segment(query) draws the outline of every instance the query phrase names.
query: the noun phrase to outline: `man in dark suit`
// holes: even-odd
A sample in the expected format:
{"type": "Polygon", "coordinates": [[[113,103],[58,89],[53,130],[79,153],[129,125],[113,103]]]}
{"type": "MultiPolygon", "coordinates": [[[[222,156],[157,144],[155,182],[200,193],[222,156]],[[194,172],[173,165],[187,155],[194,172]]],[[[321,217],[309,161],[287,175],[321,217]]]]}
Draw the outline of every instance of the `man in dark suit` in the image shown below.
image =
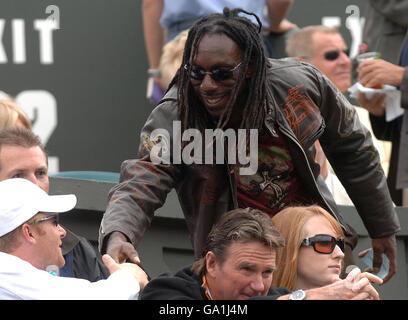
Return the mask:
{"type": "MultiPolygon", "coordinates": [[[[360,82],[369,87],[374,87],[380,84],[387,84],[397,86],[401,91],[401,107],[407,110],[408,106],[408,53],[406,35],[408,28],[408,0],[369,0],[365,15],[366,20],[363,35],[362,51],[375,51],[380,53],[381,59],[366,62],[358,68],[360,82]]],[[[361,94],[358,100],[360,104],[370,112],[370,118],[374,134],[378,139],[392,141],[393,144],[387,181],[392,198],[396,205],[403,205],[402,189],[408,187],[408,168],[402,168],[406,164],[398,159],[406,159],[408,150],[408,134],[403,130],[403,120],[402,116],[390,122],[385,121],[385,110],[384,95],[376,95],[370,101],[361,94]]],[[[405,110],[405,119],[408,114],[405,110]]],[[[407,128],[406,119],[404,128],[407,128]]]]}

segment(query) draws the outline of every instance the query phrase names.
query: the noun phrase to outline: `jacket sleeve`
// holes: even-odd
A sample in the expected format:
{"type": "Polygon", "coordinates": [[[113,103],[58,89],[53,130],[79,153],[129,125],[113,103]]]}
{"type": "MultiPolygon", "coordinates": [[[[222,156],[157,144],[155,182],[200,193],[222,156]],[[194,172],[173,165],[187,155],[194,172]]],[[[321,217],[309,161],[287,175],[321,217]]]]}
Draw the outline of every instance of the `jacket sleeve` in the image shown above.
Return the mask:
{"type": "Polygon", "coordinates": [[[101,224],[99,238],[99,249],[103,254],[106,250],[106,236],[115,231],[119,231],[126,235],[129,241],[136,247],[148,227],[149,227],[155,211],[163,205],[168,194],[174,186],[179,174],[179,170],[176,165],[162,163],[152,162],[150,150],[160,141],[165,141],[162,143],[173,143],[169,140],[160,140],[156,134],[156,139],[153,138],[153,134],[157,133],[157,129],[161,132],[168,132],[170,137],[172,130],[172,120],[175,120],[177,114],[176,109],[176,105],[170,101],[166,101],[155,108],[151,114],[142,130],[138,155],[137,159],[126,160],[122,164],[119,184],[112,188],[109,194],[109,202],[101,224]]]}
{"type": "Polygon", "coordinates": [[[385,120],[385,116],[382,116],[378,117],[371,114],[369,116],[372,129],[374,134],[377,139],[387,141],[394,141],[396,135],[399,135],[399,131],[401,128],[401,119],[397,118],[392,121],[388,122],[385,120]]]}
{"type": "Polygon", "coordinates": [[[326,123],[326,128],[320,139],[322,147],[330,163],[354,204],[371,238],[378,238],[388,236],[397,232],[400,228],[399,223],[388,189],[385,176],[381,166],[378,152],[374,147],[370,132],[362,125],[354,108],[337,88],[317,69],[313,68],[320,92],[314,98],[326,123]]]}

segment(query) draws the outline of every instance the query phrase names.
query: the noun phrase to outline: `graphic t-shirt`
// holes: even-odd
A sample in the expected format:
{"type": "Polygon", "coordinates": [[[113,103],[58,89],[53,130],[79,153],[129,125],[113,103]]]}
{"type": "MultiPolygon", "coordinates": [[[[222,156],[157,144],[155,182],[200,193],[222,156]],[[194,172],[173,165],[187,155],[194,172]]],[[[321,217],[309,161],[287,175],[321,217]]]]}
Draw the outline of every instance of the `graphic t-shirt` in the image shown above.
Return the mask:
{"type": "Polygon", "coordinates": [[[311,203],[307,190],[296,173],[288,147],[287,143],[278,130],[275,130],[278,137],[274,137],[269,134],[265,133],[259,136],[258,147],[258,168],[256,174],[252,175],[238,175],[239,170],[235,170],[237,177],[237,190],[238,204],[240,208],[250,207],[259,209],[269,214],[271,217],[288,205],[306,205],[311,203]]]}

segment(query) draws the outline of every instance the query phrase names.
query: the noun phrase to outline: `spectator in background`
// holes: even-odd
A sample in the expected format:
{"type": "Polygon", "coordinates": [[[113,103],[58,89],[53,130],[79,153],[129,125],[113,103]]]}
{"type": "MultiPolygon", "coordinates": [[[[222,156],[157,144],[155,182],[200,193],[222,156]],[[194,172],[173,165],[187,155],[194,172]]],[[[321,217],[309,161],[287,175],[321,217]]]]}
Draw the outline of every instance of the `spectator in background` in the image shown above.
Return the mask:
{"type": "MultiPolygon", "coordinates": [[[[283,34],[297,27],[285,19],[293,3],[293,0],[243,0],[237,1],[221,0],[180,0],[176,1],[166,0],[143,0],[142,9],[145,44],[149,65],[148,75],[147,96],[155,105],[159,102],[163,92],[167,89],[166,85],[162,80],[159,66],[164,44],[172,40],[181,32],[191,27],[195,21],[203,16],[214,13],[221,13],[224,7],[238,7],[251,12],[255,12],[261,20],[265,34],[272,33],[276,35],[283,34]],[[265,7],[267,10],[267,16],[264,15],[265,7]]],[[[268,57],[274,57],[272,45],[276,40],[272,34],[269,38],[264,38],[264,44],[268,57]]],[[[252,21],[256,24],[256,19],[252,21]]]]}
{"type": "Polygon", "coordinates": [[[15,103],[11,100],[7,99],[0,99],[0,130],[5,128],[16,127],[23,127],[31,130],[32,128],[31,122],[26,113],[15,103]]]}
{"type": "Polygon", "coordinates": [[[382,283],[381,279],[369,274],[356,272],[356,282],[359,286],[357,290],[352,290],[348,280],[333,279],[327,286],[319,288],[305,288],[293,293],[285,288],[275,288],[271,282],[277,267],[288,267],[276,264],[276,250],[284,250],[285,243],[268,215],[259,210],[247,208],[245,209],[237,209],[224,213],[213,227],[207,238],[206,244],[201,256],[192,266],[185,268],[174,274],[166,274],[158,277],[149,282],[142,294],[141,299],[146,300],[193,299],[198,300],[234,300],[257,299],[307,300],[362,299],[378,299],[378,294],[369,282],[382,283]]]}
{"type": "Polygon", "coordinates": [[[183,56],[184,46],[188,34],[188,30],[184,30],[178,34],[175,38],[168,42],[164,45],[162,54],[160,58],[159,68],[160,74],[160,79],[161,85],[164,89],[158,86],[153,84],[153,78],[149,78],[148,85],[148,91],[151,91],[148,95],[155,105],[160,101],[164,94],[165,90],[169,85],[176,74],[178,69],[180,68],[183,56]]]}
{"type": "Polygon", "coordinates": [[[136,264],[117,265],[108,255],[104,256],[104,261],[111,275],[108,279],[92,283],[86,280],[71,278],[63,278],[47,273],[49,267],[62,268],[65,262],[61,250],[62,240],[67,232],[58,224],[58,213],[69,211],[75,207],[76,201],[75,195],[66,195],[50,196],[39,187],[25,179],[16,178],[0,181],[0,299],[26,300],[103,299],[137,299],[139,292],[147,282],[147,276],[136,264]]]}
{"type": "MultiPolygon", "coordinates": [[[[295,33],[288,39],[286,49],[288,56],[297,57],[300,61],[304,61],[310,63],[316,67],[331,80],[342,93],[346,94],[347,89],[351,86],[351,76],[352,66],[347,47],[343,38],[337,29],[320,25],[304,27],[295,33]]],[[[320,164],[322,177],[324,178],[337,203],[341,205],[353,205],[343,186],[328,163],[320,144],[316,141],[316,160],[320,164]]],[[[380,142],[372,135],[374,145],[378,151],[380,156],[382,166],[385,172],[387,171],[389,162],[389,155],[390,145],[386,142],[380,142]]],[[[372,132],[367,110],[353,105],[361,122],[372,132]]]]}
{"type": "MultiPolygon", "coordinates": [[[[48,164],[47,155],[38,136],[28,129],[22,128],[10,128],[8,129],[0,130],[0,181],[13,178],[23,178],[32,182],[48,193],[49,191],[48,164]]],[[[62,240],[62,250],[65,260],[65,265],[60,271],[60,275],[66,277],[73,277],[86,279],[92,282],[107,278],[109,274],[90,243],[83,237],[81,237],[66,229],[66,235],[62,240]]]]}
{"type": "Polygon", "coordinates": [[[177,70],[180,68],[183,57],[184,47],[188,34],[188,30],[184,30],[178,34],[175,38],[168,42],[164,45],[162,54],[160,60],[159,68],[161,75],[161,80],[164,88],[166,89],[169,85],[176,74],[177,70]]]}
{"type": "MultiPolygon", "coordinates": [[[[382,1],[368,0],[366,6],[363,36],[363,42],[360,48],[361,52],[367,52],[374,51],[379,53],[381,58],[377,61],[366,61],[358,69],[358,79],[366,86],[371,87],[383,84],[398,86],[401,91],[401,108],[408,109],[408,74],[407,70],[408,60],[408,52],[406,36],[408,29],[408,0],[396,0],[382,1]]],[[[377,94],[367,100],[364,94],[360,94],[358,102],[370,112],[370,119],[374,134],[379,139],[393,142],[387,181],[393,201],[397,205],[408,205],[408,160],[408,133],[408,116],[405,110],[405,115],[388,122],[385,118],[384,94],[377,94]],[[405,202],[403,202],[403,191],[405,187],[405,202]]]]}
{"type": "Polygon", "coordinates": [[[276,267],[273,278],[273,285],[277,287],[285,287],[291,290],[308,289],[324,286],[340,279],[344,256],[344,234],[340,224],[325,210],[318,206],[309,206],[307,207],[289,207],[284,209],[272,218],[273,223],[285,240],[285,248],[278,248],[277,252],[276,267]]]}
{"type": "Polygon", "coordinates": [[[314,142],[318,139],[324,146],[333,167],[344,183],[372,239],[375,268],[381,266],[380,253],[385,253],[390,259],[389,279],[395,273],[396,257],[395,233],[401,228],[388,191],[378,156],[367,129],[360,122],[347,100],[323,74],[313,66],[291,59],[267,59],[260,35],[260,22],[256,25],[246,18],[242,10],[224,8],[223,14],[213,14],[202,18],[191,27],[185,46],[182,65],[161,102],[152,112],[141,132],[140,145],[137,158],[122,162],[120,183],[110,190],[109,202],[100,227],[99,243],[101,252],[107,252],[117,261],[129,260],[140,262],[135,249],[149,226],[156,210],[164,204],[168,193],[174,188],[177,192],[193,244],[195,256],[200,256],[208,234],[217,218],[232,208],[255,207],[272,216],[287,206],[312,204],[317,203],[331,213],[341,224],[345,232],[350,235],[350,231],[320,174],[319,167],[315,162],[314,142]],[[209,157],[198,155],[191,164],[191,146],[186,143],[179,147],[172,137],[194,131],[202,139],[209,129],[228,130],[236,135],[240,128],[248,134],[252,131],[259,142],[255,145],[249,141],[250,167],[242,163],[217,161],[213,144],[208,145],[209,157]],[[159,153],[170,160],[156,161],[159,153]],[[175,158],[182,153],[187,155],[182,161],[175,158]]]}

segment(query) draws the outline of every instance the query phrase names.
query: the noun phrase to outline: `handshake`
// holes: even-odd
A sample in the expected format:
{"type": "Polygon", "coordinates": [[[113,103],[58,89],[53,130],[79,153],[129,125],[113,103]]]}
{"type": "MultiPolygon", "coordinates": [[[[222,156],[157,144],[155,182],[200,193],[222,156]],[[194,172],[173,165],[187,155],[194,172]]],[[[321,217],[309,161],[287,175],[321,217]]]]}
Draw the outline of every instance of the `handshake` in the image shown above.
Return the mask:
{"type": "Polygon", "coordinates": [[[102,260],[109,272],[111,274],[119,270],[125,270],[133,275],[133,276],[139,283],[140,287],[140,291],[142,291],[148,282],[148,277],[147,275],[142,269],[139,265],[132,263],[116,263],[114,259],[113,259],[110,255],[106,254],[102,256],[102,260]]]}

